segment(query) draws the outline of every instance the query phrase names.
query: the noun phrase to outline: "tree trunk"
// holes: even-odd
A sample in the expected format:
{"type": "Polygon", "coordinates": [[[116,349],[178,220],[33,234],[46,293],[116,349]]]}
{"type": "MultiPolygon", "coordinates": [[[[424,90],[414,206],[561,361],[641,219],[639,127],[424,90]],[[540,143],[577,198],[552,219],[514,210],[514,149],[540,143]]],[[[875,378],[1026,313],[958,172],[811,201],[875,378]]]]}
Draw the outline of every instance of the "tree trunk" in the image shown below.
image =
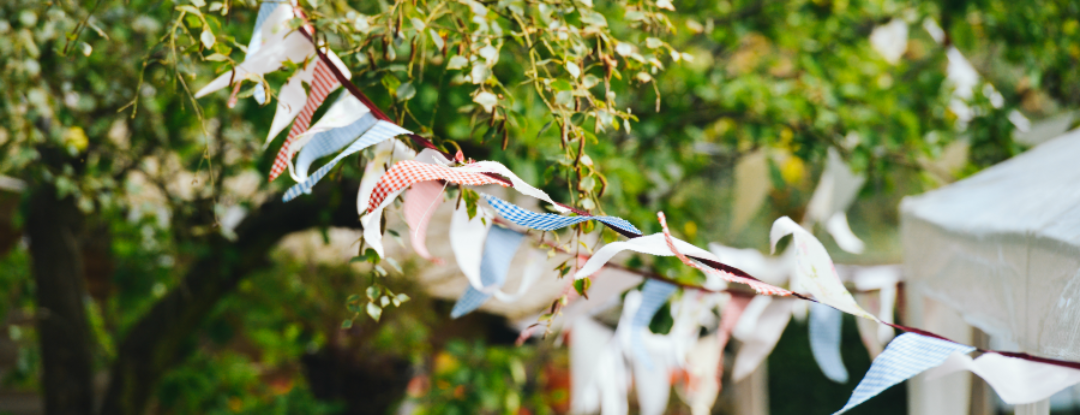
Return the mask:
{"type": "Polygon", "coordinates": [[[356,199],[357,183],[339,183],[335,186],[329,184],[311,195],[299,198],[287,204],[276,198],[253,211],[236,229],[237,239],[231,242],[220,236],[212,237],[203,256],[187,272],[181,283],[153,306],[127,334],[118,349],[118,356],[112,367],[110,383],[100,413],[104,415],[139,415],[144,412],[164,374],[185,359],[195,347],[193,335],[220,300],[234,290],[238,283],[253,272],[268,265],[267,254],[287,234],[317,226],[359,226],[358,215],[351,201],[356,199]],[[337,191],[335,187],[348,190],[337,191]]]}
{"type": "Polygon", "coordinates": [[[83,218],[72,197],[58,199],[55,187],[47,184],[37,187],[32,193],[26,227],[30,240],[30,251],[36,288],[38,333],[42,357],[44,400],[46,415],[87,415],[92,413],[93,405],[91,347],[93,343],[85,311],[86,293],[83,278],[83,270],[77,235],[83,218]]]}

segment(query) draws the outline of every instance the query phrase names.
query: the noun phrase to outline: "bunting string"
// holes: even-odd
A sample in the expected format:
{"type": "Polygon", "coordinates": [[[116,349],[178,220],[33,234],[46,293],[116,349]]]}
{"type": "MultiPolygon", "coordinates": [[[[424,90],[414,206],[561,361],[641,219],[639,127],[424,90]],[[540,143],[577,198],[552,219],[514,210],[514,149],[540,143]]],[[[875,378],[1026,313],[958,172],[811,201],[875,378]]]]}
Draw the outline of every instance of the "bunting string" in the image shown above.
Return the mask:
{"type": "MultiPolygon", "coordinates": [[[[813,235],[787,217],[776,220],[769,237],[773,250],[780,239],[790,234],[797,265],[789,290],[761,281],[744,271],[722,262],[717,256],[672,236],[663,212],[657,214],[663,233],[646,236],[629,221],[609,216],[596,216],[551,199],[547,194],[524,181],[500,163],[487,161],[464,163],[464,156],[453,157],[428,140],[398,126],[353,83],[329,48],[316,46],[314,27],[307,23],[285,34],[266,30],[265,24],[287,20],[282,8],[300,19],[307,19],[295,5],[280,7],[279,2],[264,2],[260,7],[247,59],[230,72],[220,76],[196,94],[196,98],[240,80],[277,70],[285,60],[301,61],[298,57],[318,56],[311,71],[296,74],[283,91],[271,130],[282,128],[293,116],[290,132],[277,154],[268,179],[272,181],[288,168],[299,181],[282,195],[285,202],[308,192],[344,158],[399,135],[407,135],[417,145],[463,164],[455,167],[406,159],[395,163],[374,183],[367,200],[357,202],[364,216],[365,237],[381,256],[379,218],[383,209],[409,186],[414,186],[406,201],[407,222],[415,231],[413,248],[428,258],[423,239],[427,221],[440,200],[444,183],[473,186],[497,184],[550,203],[559,214],[534,213],[490,195],[482,194],[488,205],[509,223],[541,231],[553,231],[594,219],[628,239],[607,244],[590,256],[580,256],[575,279],[586,278],[605,267],[615,254],[627,250],[658,256],[675,256],[684,264],[706,274],[702,285],[687,284],[642,271],[628,270],[648,278],[641,291],[641,303],[628,323],[631,348],[639,363],[649,364],[650,358],[643,348],[642,330],[679,287],[713,293],[729,291],[726,282],[745,284],[761,295],[747,309],[760,299],[764,307],[754,321],[765,319],[771,328],[782,330],[790,316],[792,300],[776,298],[790,296],[813,302],[811,317],[811,350],[826,376],[839,383],[848,380],[839,352],[841,311],[906,332],[892,340],[876,359],[839,414],[846,411],[898,383],[954,357],[950,367],[981,372],[1005,389],[1010,378],[983,366],[1003,367],[1015,360],[1080,371],[1080,363],[1037,357],[1020,353],[980,350],[916,328],[902,326],[862,310],[839,278],[825,248],[813,235]],[[311,125],[312,117],[328,96],[342,86],[370,112],[323,131],[311,125]],[[338,155],[307,177],[307,172],[314,160],[341,150],[338,155]],[[311,91],[296,96],[295,86],[310,76],[311,91]],[[977,350],[995,355],[992,359],[971,359],[962,355],[977,350]],[[308,43],[300,46],[292,34],[298,32],[308,43]],[[300,109],[287,105],[302,97],[304,104],[300,109]],[[298,151],[300,155],[294,167],[291,159],[298,151]]],[[[465,272],[471,282],[451,313],[455,319],[479,307],[503,285],[513,256],[527,235],[498,225],[492,227],[481,220],[482,227],[473,226],[472,234],[484,236],[481,255],[476,258],[477,272],[465,272]]],[[[753,364],[740,364],[744,361],[764,359],[758,349],[750,356],[737,358],[735,373],[745,374],[753,364]]],[[[721,322],[721,347],[726,341],[725,327],[740,338],[739,329],[726,314],[721,322]]],[[[255,91],[255,100],[265,102],[265,91],[260,82],[255,91]]],[[[760,349],[771,349],[775,341],[762,338],[760,349]]],[[[475,251],[475,246],[454,247],[461,263],[459,249],[475,251]]],[[[747,305],[742,295],[737,305],[747,305]]],[[[831,217],[844,214],[842,207],[831,217]]],[[[1061,375],[1071,379],[1072,371],[1061,375]]]]}

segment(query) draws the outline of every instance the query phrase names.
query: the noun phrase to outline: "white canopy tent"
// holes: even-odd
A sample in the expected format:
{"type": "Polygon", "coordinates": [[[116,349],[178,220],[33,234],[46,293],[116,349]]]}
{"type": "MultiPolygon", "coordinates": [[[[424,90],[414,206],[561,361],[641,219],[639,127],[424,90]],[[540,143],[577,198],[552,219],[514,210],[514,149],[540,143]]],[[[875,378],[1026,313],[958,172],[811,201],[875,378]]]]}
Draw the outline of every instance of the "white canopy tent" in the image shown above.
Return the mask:
{"type": "MultiPolygon", "coordinates": [[[[972,325],[990,335],[992,339],[1033,355],[1080,361],[1080,130],[1075,130],[961,181],[922,195],[906,198],[901,206],[908,322],[972,345],[972,325]]],[[[911,382],[910,413],[967,413],[971,377],[958,375],[929,383],[917,378],[911,382]]],[[[1018,406],[1016,414],[1049,413],[1047,402],[1018,406]]]]}

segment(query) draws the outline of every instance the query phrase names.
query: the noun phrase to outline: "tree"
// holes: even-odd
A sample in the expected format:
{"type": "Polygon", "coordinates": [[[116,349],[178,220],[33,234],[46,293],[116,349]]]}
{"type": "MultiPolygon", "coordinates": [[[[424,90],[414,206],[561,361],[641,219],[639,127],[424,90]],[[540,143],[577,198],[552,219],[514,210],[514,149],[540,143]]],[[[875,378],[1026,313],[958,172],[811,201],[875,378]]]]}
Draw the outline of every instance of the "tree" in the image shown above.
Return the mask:
{"type": "MultiPolygon", "coordinates": [[[[969,135],[976,148],[968,173],[1016,153],[1004,115],[1016,107],[1037,118],[1077,104],[1077,5],[1063,1],[1041,5],[996,1],[901,4],[885,1],[768,1],[672,2],[508,1],[491,2],[313,2],[303,6],[318,35],[345,59],[356,81],[393,119],[449,151],[459,147],[471,158],[500,160],[527,180],[581,209],[620,215],[648,232],[658,230],[653,214],[663,209],[687,240],[763,245],[761,226],[738,230],[723,210],[732,194],[727,177],[737,159],[759,149],[768,149],[772,181],[769,212],[800,216],[827,148],[835,147],[874,184],[862,193],[867,203],[888,203],[884,190],[911,192],[937,184],[923,167],[940,156],[948,145],[969,135]],[[958,132],[945,78],[945,49],[916,27],[929,18],[939,21],[953,44],[972,57],[983,76],[1005,96],[1002,109],[976,95],[976,117],[958,132]],[[903,59],[893,66],[876,55],[866,40],[873,28],[896,17],[911,24],[910,40],[903,59]]],[[[338,172],[341,182],[321,184],[314,194],[286,204],[278,202],[284,179],[266,185],[262,179],[274,158],[258,144],[273,108],[244,99],[229,110],[224,93],[198,102],[190,98],[191,89],[240,60],[254,19],[254,3],[46,2],[23,0],[0,7],[0,54],[4,59],[0,171],[28,183],[21,211],[33,265],[37,329],[48,413],[93,413],[92,374],[109,367],[110,385],[99,413],[144,413],[162,376],[191,354],[193,334],[221,300],[233,294],[238,283],[269,264],[268,252],[283,235],[302,229],[358,225],[351,202],[358,165],[346,165],[338,172]],[[142,237],[134,252],[164,259],[149,269],[167,290],[159,299],[117,284],[111,301],[95,293],[93,281],[110,281],[121,238],[142,237]],[[225,223],[228,211],[247,211],[240,224],[225,223]],[[101,349],[111,338],[120,339],[113,353],[101,349]],[[94,329],[94,319],[106,320],[104,331],[94,329]]],[[[698,277],[676,261],[657,260],[651,267],[691,283],[698,277]]],[[[892,214],[868,212],[856,220],[896,225],[892,214]]],[[[267,77],[270,86],[279,85],[289,74],[286,70],[267,77]]],[[[254,84],[246,82],[240,97],[250,96],[254,84]]]]}

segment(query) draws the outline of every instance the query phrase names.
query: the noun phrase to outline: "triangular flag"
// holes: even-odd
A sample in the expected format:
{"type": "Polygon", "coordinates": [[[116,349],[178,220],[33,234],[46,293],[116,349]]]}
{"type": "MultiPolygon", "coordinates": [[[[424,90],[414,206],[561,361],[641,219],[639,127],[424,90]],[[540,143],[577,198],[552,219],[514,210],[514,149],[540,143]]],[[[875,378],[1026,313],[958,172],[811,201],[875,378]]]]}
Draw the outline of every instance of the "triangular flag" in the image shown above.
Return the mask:
{"type": "Polygon", "coordinates": [[[811,350],[815,360],[827,378],[838,383],[847,383],[849,376],[841,356],[840,346],[843,314],[834,308],[818,303],[812,303],[810,312],[809,333],[811,350]]]}
{"type": "MultiPolygon", "coordinates": [[[[491,226],[484,245],[484,250],[480,266],[480,280],[484,288],[492,287],[498,289],[505,281],[514,255],[523,241],[525,235],[516,231],[499,226],[491,226]]],[[[451,312],[451,318],[458,318],[480,307],[492,294],[483,292],[470,285],[454,306],[451,312]]]]}
{"type": "Polygon", "coordinates": [[[909,379],[926,370],[940,365],[953,353],[969,353],[976,348],[945,340],[906,332],[889,343],[884,352],[874,360],[869,370],[853,392],[846,405],[834,414],[843,413],[879,394],[890,387],[909,379]]]}

